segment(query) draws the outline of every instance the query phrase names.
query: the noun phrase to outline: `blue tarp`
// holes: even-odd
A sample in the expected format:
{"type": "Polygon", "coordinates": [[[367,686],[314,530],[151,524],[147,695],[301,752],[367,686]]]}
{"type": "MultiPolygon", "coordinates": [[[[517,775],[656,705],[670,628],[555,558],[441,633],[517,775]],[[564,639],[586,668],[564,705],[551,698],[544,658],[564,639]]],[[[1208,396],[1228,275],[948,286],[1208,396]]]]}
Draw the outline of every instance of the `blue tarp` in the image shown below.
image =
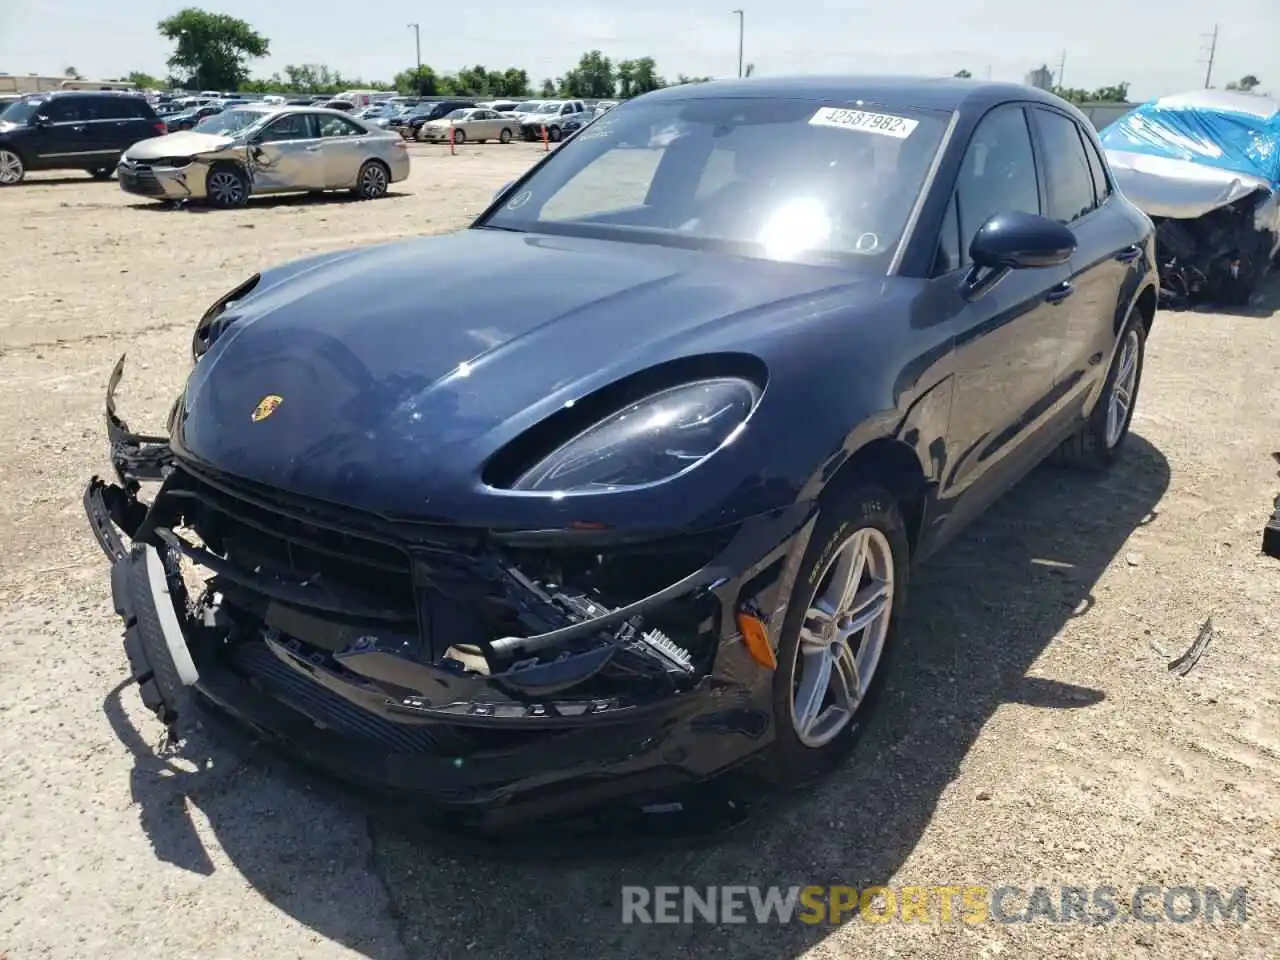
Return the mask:
{"type": "Polygon", "coordinates": [[[1144,104],[1107,126],[1099,135],[1106,150],[1187,161],[1266,180],[1274,190],[1280,190],[1280,103],[1262,96],[1206,91],[1202,93],[1157,99],[1144,104]]]}

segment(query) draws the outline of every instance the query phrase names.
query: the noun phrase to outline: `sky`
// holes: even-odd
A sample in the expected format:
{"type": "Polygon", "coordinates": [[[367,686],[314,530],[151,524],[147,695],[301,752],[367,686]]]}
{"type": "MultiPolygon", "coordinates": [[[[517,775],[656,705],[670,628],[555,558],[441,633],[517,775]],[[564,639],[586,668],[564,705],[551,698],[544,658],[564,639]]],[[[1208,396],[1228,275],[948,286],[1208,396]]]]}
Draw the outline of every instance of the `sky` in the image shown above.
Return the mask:
{"type": "Polygon", "coordinates": [[[950,74],[965,68],[976,77],[1019,81],[1043,63],[1056,73],[1061,62],[1066,86],[1092,88],[1128,80],[1132,100],[1203,87],[1209,36],[1218,20],[1215,87],[1252,72],[1262,80],[1261,90],[1280,95],[1280,0],[1236,0],[1218,7],[1204,0],[1079,0],[1055,5],[1026,0],[650,0],[634,4],[585,0],[475,0],[450,6],[389,0],[364,5],[346,0],[137,0],[114,4],[93,0],[0,0],[0,72],[58,74],[70,65],[91,78],[118,77],[136,69],[163,77],[170,46],[156,33],[155,23],[189,3],[244,19],[271,41],[271,56],[251,65],[254,76],[267,76],[291,63],[325,63],[346,76],[385,80],[416,62],[413,22],[421,23],[422,61],[443,73],[479,63],[489,68],[526,68],[535,85],[572,67],[583,52],[596,48],[615,60],[653,55],[663,76],[737,74],[738,18],[730,12],[736,2],[744,7],[744,58],[759,75],[835,73],[950,74]]]}

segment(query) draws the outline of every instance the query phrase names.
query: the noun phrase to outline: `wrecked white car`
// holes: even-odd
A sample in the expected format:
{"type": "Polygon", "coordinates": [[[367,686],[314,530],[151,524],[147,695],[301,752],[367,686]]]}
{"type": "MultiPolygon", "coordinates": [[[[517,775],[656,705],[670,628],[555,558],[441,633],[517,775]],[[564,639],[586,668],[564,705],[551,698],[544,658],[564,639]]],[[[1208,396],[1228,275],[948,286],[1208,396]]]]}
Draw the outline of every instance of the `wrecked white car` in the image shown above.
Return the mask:
{"type": "Polygon", "coordinates": [[[245,205],[251,195],[348,189],[359,199],[376,199],[386,195],[390,184],[407,179],[411,164],[404,141],[397,135],[337,111],[322,108],[253,104],[231,109],[211,117],[193,129],[141,141],[125,152],[116,169],[120,186],[126,192],[165,201],[201,200],[223,209],[245,205]]]}
{"type": "Polygon", "coordinates": [[[1178,308],[1197,301],[1246,306],[1280,250],[1280,101],[1247,93],[1207,90],[1156,99],[1139,107],[1105,128],[1100,136],[1121,191],[1155,221],[1162,303],[1178,308]]]}

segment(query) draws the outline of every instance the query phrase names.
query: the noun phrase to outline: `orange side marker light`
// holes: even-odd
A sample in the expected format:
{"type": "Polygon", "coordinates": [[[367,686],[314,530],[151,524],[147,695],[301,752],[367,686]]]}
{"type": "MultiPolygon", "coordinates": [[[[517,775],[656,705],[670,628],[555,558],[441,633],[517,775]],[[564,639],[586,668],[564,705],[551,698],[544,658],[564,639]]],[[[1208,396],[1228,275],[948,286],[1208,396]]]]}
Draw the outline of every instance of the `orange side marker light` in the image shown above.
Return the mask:
{"type": "Polygon", "coordinates": [[[767,626],[760,618],[747,613],[739,612],[736,619],[745,644],[753,659],[766,668],[777,669],[777,659],[769,639],[767,626]]]}

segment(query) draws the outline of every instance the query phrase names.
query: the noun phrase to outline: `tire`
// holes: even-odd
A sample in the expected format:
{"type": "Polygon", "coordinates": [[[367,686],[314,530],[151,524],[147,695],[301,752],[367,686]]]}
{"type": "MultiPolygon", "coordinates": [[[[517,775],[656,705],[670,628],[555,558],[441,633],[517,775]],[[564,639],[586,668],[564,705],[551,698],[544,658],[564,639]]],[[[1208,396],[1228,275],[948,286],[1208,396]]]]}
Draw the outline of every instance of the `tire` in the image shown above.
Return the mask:
{"type": "Polygon", "coordinates": [[[1095,407],[1080,430],[1060,446],[1054,459],[1068,466],[1099,470],[1108,468],[1119,457],[1128,436],[1139,392],[1145,356],[1146,328],[1141,315],[1132,306],[1119,338],[1119,343],[1105,382],[1095,407]],[[1117,410],[1116,421],[1111,423],[1113,401],[1119,402],[1115,393],[1123,373],[1129,385],[1124,389],[1128,399],[1122,411],[1117,410]],[[1132,372],[1126,372],[1130,355],[1133,359],[1132,372]]]}
{"type": "Polygon", "coordinates": [[[499,140],[500,143],[507,144],[511,142],[512,138],[512,131],[508,128],[503,128],[500,133],[499,140]]]}
{"type": "Polygon", "coordinates": [[[863,484],[823,506],[792,591],[777,652],[778,666],[773,677],[772,706],[776,736],[769,765],[782,784],[793,784],[828,770],[850,750],[882,687],[905,601],[909,563],[909,545],[905,523],[896,500],[881,487],[863,484]],[[866,604],[863,609],[880,611],[861,632],[850,635],[842,647],[837,635],[830,633],[841,621],[810,618],[810,610],[849,572],[848,559],[860,545],[868,551],[858,593],[867,593],[878,579],[885,594],[877,606],[866,604]],[[853,658],[829,660],[827,670],[866,658],[859,666],[861,694],[849,702],[844,718],[831,712],[836,703],[829,688],[820,691],[816,724],[806,724],[801,718],[804,696],[811,670],[820,669],[820,660],[838,647],[853,658]],[[825,625],[832,643],[822,654],[814,641],[820,625],[825,625]]]}
{"type": "Polygon", "coordinates": [[[0,187],[13,186],[22,182],[25,178],[26,170],[23,159],[16,151],[7,149],[0,149],[0,187]]]}
{"type": "Polygon", "coordinates": [[[550,142],[559,142],[562,138],[562,134],[561,129],[557,126],[552,126],[548,128],[548,138],[550,142]]]}
{"type": "Polygon", "coordinates": [[[455,128],[452,130],[452,141],[454,145],[460,145],[466,142],[466,136],[465,131],[455,128]]]}
{"type": "Polygon", "coordinates": [[[229,209],[241,207],[247,204],[250,191],[250,183],[243,169],[231,164],[219,164],[210,169],[206,177],[206,200],[211,206],[221,209],[229,209]]]}
{"type": "Polygon", "coordinates": [[[357,198],[363,200],[373,200],[383,198],[388,191],[390,180],[390,173],[385,164],[377,160],[370,160],[361,165],[357,175],[357,185],[353,191],[357,198]]]}
{"type": "Polygon", "coordinates": [[[115,167],[98,167],[100,168],[91,169],[87,171],[95,180],[110,180],[114,175],[115,171],[115,167]]]}

